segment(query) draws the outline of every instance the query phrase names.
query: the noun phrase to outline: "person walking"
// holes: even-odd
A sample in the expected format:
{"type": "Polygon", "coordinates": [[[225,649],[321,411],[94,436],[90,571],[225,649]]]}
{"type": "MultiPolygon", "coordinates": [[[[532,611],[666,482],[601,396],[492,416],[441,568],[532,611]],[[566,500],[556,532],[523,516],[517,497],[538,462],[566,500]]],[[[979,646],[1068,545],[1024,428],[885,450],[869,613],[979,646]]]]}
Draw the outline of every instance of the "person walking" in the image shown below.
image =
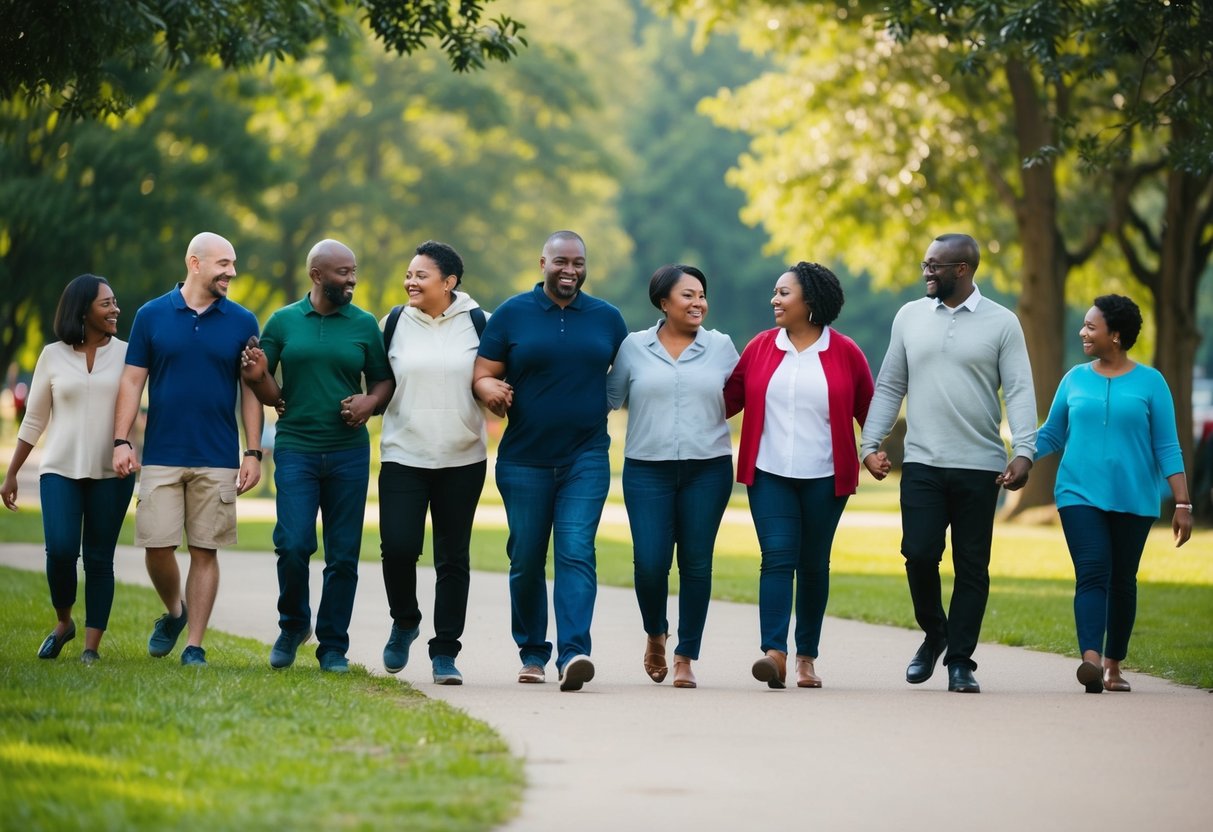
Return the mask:
{"type": "Polygon", "coordinates": [[[1055,500],[1075,570],[1074,613],[1081,661],[1076,676],[1088,693],[1129,692],[1130,685],[1121,672],[1136,617],[1138,568],[1150,528],[1159,516],[1160,488],[1166,480],[1174,504],[1170,527],[1177,547],[1189,541],[1192,528],[1192,508],[1176,426],[1173,398],[1164,377],[1156,369],[1138,364],[1128,357],[1143,324],[1140,310],[1130,298],[1113,294],[1096,297],[1079,331],[1084,354],[1094,359],[1071,369],[1060,382],[1046,421],[1037,434],[1037,458],[1059,451],[1062,455],[1055,484],[1055,500]]]}
{"type": "Polygon", "coordinates": [[[1037,417],[1031,369],[1022,329],[1014,313],[982,295],[973,278],[980,262],[979,246],[970,235],[950,233],[934,238],[920,265],[927,297],[905,304],[894,318],[889,348],[882,363],[862,437],[861,450],[864,466],[878,481],[888,475],[891,465],[886,453],[878,449],[893,427],[905,399],[907,431],[901,485],[902,551],[915,617],[926,637],[905,671],[907,683],[918,684],[928,681],[941,657],[948,668],[949,692],[980,693],[973,659],[989,594],[989,559],[999,487],[1015,491],[1027,483],[1035,449],[1037,417]],[[950,527],[955,578],[949,610],[944,614],[939,567],[950,527]],[[1001,434],[1000,388],[1005,399],[1012,446],[1010,463],[1001,434]]]}
{"type": "Polygon", "coordinates": [[[816,670],[821,631],[829,594],[829,567],[833,538],[844,507],[858,486],[859,462],[856,453],[854,423],[864,424],[874,386],[867,360],[855,342],[832,327],[844,304],[844,292],[835,274],[823,265],[801,261],[778,277],[771,300],[776,327],[759,334],[746,346],[723,391],[728,416],[744,410],[738,457],[738,480],[747,485],[750,507],[761,549],[759,608],[762,656],[752,666],[752,676],[775,690],[786,687],[789,624],[795,596],[796,684],[803,688],[820,688],[822,681],[816,670]]]}
{"type": "Polygon", "coordinates": [[[393,624],[383,655],[384,668],[394,674],[408,665],[410,644],[419,636],[422,617],[417,598],[417,563],[423,550],[427,510],[432,520],[435,573],[434,634],[428,645],[435,684],[458,685],[464,680],[455,663],[461,649],[470,582],[470,542],[472,527],[487,470],[487,437],[483,413],[471,390],[473,369],[486,316],[471,296],[458,290],[465,269],[461,256],[450,245],[430,240],[418,245],[403,282],[410,301],[384,319],[385,344],[396,390],[383,416],[379,484],[381,550],[383,574],[393,624]]]}
{"type": "Polygon", "coordinates": [[[187,278],[168,293],[147,303],[136,312],[115,407],[112,464],[118,477],[129,477],[141,468],[129,438],[146,384],[148,391],[148,410],[136,512],[136,545],[145,547],[147,570],[167,612],[156,621],[148,643],[149,656],[162,657],[170,654],[188,624],[187,646],[180,657],[185,666],[206,666],[203,641],[219,586],[218,549],[237,543],[236,498],[260,482],[262,406],[240,380],[240,351],[259,332],[256,316],[228,298],[229,285],[236,276],[236,255],[231,243],[215,233],[203,232],[191,239],[186,253],[187,278]],[[191,561],[183,595],[175,551],[185,533],[191,561]],[[236,418],[237,392],[247,448],[241,458],[236,418]]]}
{"type": "Polygon", "coordinates": [[[635,590],[646,635],[644,671],[657,684],[667,677],[666,643],[669,629],[667,611],[669,575],[676,551],[679,577],[679,611],[678,642],[674,654],[674,688],[694,688],[698,685],[690,663],[698,660],[711,592],[711,575],[715,539],[732,490],[731,440],[725,417],[723,386],[739,356],[728,335],[702,327],[708,311],[706,275],[691,265],[669,265],[658,268],[649,281],[649,299],[664,317],[654,327],[628,335],[621,346],[607,380],[607,397],[612,408],[627,407],[628,417],[622,487],[633,541],[635,590]]]}
{"type": "Polygon", "coordinates": [[[275,312],[267,322],[259,346],[248,345],[242,355],[242,376],[263,404],[281,408],[275,438],[276,525],[273,533],[279,583],[278,607],[280,632],[268,659],[274,669],[288,668],[313,632],[309,587],[309,560],[318,548],[316,522],[319,513],[323,526],[325,557],[323,589],[314,627],[318,643],[316,654],[321,671],[340,673],[348,672],[349,627],[356,590],[370,463],[368,419],[387,404],[393,387],[380,331],[373,315],[351,304],[358,278],[355,254],[338,240],[324,239],[311,248],[306,261],[311,288],[302,299],[275,312]],[[282,382],[280,387],[273,374],[280,369],[282,382]]]}
{"type": "Polygon", "coordinates": [[[85,581],[85,635],[81,661],[90,665],[100,660],[99,646],[107,628],[114,595],[114,557],[118,536],[133,494],[134,479],[118,477],[113,468],[112,442],[114,409],[128,344],[117,338],[118,304],[110,283],[102,276],[82,274],[68,283],[59,301],[52,328],[58,340],[45,346],[35,366],[27,408],[7,472],[0,487],[0,497],[8,510],[17,511],[19,472],[41,437],[47,437],[39,468],[39,484],[46,553],[46,573],[57,624],[39,648],[38,658],[55,659],[78,632],[72,615],[77,599],[77,562],[83,554],[85,581]]]}
{"type": "Polygon", "coordinates": [[[512,632],[522,661],[518,682],[542,684],[553,647],[547,639],[548,607],[545,571],[549,541],[554,543],[555,578],[553,599],[557,628],[557,664],[561,691],[577,691],[593,678],[590,630],[596,593],[595,537],[610,483],[608,452],[606,375],[628,330],[616,307],[581,291],[587,275],[586,243],[573,231],[558,231],[547,239],[538,262],[543,279],[532,291],[507,299],[488,322],[480,345],[472,382],[476,396],[497,414],[509,417],[496,459],[495,478],[508,517],[512,632]]]}

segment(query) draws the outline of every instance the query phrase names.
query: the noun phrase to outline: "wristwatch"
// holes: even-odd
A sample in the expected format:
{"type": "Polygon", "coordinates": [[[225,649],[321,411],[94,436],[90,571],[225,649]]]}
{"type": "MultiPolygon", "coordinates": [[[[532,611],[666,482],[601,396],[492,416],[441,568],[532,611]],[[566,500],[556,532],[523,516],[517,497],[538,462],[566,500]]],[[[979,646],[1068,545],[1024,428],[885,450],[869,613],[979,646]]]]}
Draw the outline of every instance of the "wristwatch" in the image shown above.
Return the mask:
{"type": "Polygon", "coordinates": [[[126,439],[113,439],[113,447],[117,448],[120,446],[125,445],[129,447],[133,447],[132,443],[126,439]]]}
{"type": "Polygon", "coordinates": [[[263,460],[263,453],[261,450],[253,449],[245,450],[243,456],[248,457],[255,457],[259,462],[263,460]]]}

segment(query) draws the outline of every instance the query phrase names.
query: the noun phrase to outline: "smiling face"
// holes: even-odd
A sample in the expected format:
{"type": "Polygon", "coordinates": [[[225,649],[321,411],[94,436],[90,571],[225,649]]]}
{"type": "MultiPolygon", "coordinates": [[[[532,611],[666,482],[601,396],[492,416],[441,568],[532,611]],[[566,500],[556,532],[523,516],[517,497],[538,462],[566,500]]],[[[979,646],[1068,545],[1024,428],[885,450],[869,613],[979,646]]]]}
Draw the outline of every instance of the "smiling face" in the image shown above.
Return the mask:
{"type": "Polygon", "coordinates": [[[452,298],[451,291],[457,282],[455,275],[443,275],[439,266],[432,258],[426,255],[418,254],[411,261],[405,276],[404,287],[409,297],[409,305],[433,317],[437,317],[450,305],[452,298]]]}
{"type": "Polygon", "coordinates": [[[229,291],[230,281],[236,277],[236,257],[234,249],[228,241],[218,238],[204,248],[193,260],[201,281],[211,296],[216,299],[226,297],[229,291]]]}
{"type": "Polygon", "coordinates": [[[349,304],[352,300],[357,282],[357,269],[355,255],[351,250],[338,244],[334,244],[327,247],[314,258],[310,273],[313,283],[318,286],[329,307],[333,309],[349,304]]]}
{"type": "Polygon", "coordinates": [[[86,342],[117,335],[117,322],[120,314],[120,310],[111,287],[104,283],[99,283],[97,297],[88,308],[83,321],[86,342]]]}
{"type": "Polygon", "coordinates": [[[809,312],[800,283],[795,274],[789,271],[779,277],[775,286],[771,301],[776,325],[785,329],[797,327],[808,322],[809,312]]]}
{"type": "Polygon", "coordinates": [[[667,324],[677,331],[692,334],[700,328],[708,311],[708,304],[704,287],[700,280],[691,274],[683,273],[671,288],[669,294],[661,300],[661,308],[666,317],[667,324]]]}
{"type": "Polygon", "coordinates": [[[539,263],[544,275],[544,292],[556,303],[564,307],[574,299],[586,279],[587,272],[586,261],[586,252],[582,243],[575,239],[558,238],[550,241],[545,247],[539,263]]]}
{"type": "Polygon", "coordinates": [[[1109,331],[1104,315],[1098,307],[1092,306],[1087,312],[1079,332],[1084,355],[1096,358],[1106,359],[1111,357],[1120,349],[1119,344],[1114,341],[1116,334],[1109,331]]]}

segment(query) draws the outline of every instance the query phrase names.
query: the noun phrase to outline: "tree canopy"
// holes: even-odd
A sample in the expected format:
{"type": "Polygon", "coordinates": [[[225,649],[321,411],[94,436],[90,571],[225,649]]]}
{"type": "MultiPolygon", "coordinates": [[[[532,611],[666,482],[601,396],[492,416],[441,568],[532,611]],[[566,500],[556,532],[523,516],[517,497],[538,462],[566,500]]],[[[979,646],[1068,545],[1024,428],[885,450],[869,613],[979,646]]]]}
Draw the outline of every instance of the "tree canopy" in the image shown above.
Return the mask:
{"type": "Polygon", "coordinates": [[[492,0],[298,0],[194,0],[87,0],[81,3],[64,0],[0,0],[0,101],[22,98],[31,103],[46,102],[69,117],[94,117],[125,112],[137,101],[137,91],[131,88],[138,76],[214,60],[227,69],[247,69],[266,59],[304,58],[318,39],[361,37],[360,31],[350,25],[351,16],[362,20],[386,49],[401,55],[412,54],[431,42],[438,42],[457,72],[483,67],[486,59],[507,61],[527,42],[521,35],[522,25],[508,16],[485,17],[485,8],[492,0]]]}

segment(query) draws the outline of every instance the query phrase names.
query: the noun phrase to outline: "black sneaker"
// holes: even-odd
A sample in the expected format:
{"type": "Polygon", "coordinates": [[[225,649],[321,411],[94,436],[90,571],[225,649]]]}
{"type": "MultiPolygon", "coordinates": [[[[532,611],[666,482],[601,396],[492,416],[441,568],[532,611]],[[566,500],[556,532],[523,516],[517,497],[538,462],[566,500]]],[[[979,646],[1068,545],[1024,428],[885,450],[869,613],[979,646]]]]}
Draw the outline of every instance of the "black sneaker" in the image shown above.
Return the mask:
{"type": "Polygon", "coordinates": [[[312,634],[312,629],[296,632],[282,630],[270,653],[269,661],[271,668],[280,669],[289,667],[294,663],[298,648],[307,642],[312,634]]]}

